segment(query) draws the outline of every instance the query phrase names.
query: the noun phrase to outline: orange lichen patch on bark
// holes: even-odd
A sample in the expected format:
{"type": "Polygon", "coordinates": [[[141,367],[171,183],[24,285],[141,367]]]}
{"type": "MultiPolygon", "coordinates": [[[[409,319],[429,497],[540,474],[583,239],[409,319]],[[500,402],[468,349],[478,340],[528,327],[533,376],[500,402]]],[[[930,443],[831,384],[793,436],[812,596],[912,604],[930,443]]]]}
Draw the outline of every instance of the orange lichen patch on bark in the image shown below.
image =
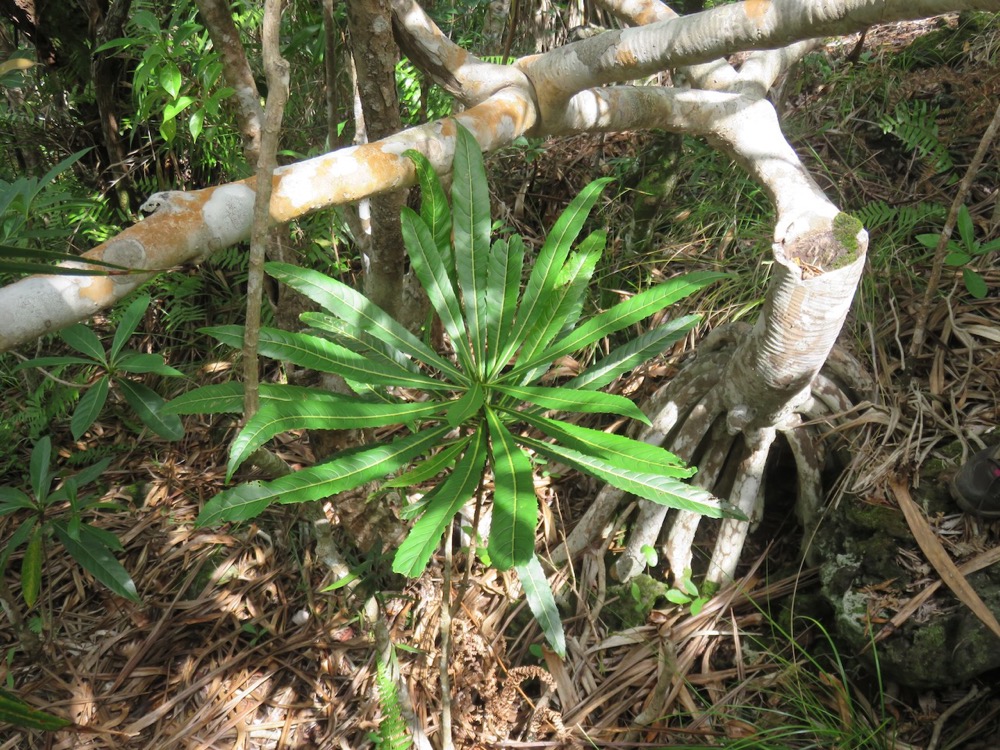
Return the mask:
{"type": "Polygon", "coordinates": [[[524,132],[533,124],[531,114],[521,101],[499,98],[466,111],[456,118],[473,131],[481,145],[488,150],[507,142],[524,132]]]}
{"type": "Polygon", "coordinates": [[[746,0],[743,4],[744,10],[747,16],[756,23],[762,21],[772,4],[771,0],[746,0]]]}
{"type": "Polygon", "coordinates": [[[97,305],[102,307],[113,301],[113,294],[114,284],[110,277],[103,276],[101,277],[91,277],[81,280],[78,286],[80,297],[88,300],[97,305]]]}
{"type": "Polygon", "coordinates": [[[285,222],[324,207],[343,204],[410,185],[415,182],[415,172],[410,161],[400,155],[404,147],[400,147],[400,154],[385,151],[383,141],[347,148],[275,173],[275,181],[270,208],[271,217],[277,222],[285,222]]]}
{"type": "Polygon", "coordinates": [[[617,63],[624,66],[630,66],[634,65],[639,61],[636,55],[632,50],[627,47],[623,47],[616,53],[615,58],[617,63]]]}

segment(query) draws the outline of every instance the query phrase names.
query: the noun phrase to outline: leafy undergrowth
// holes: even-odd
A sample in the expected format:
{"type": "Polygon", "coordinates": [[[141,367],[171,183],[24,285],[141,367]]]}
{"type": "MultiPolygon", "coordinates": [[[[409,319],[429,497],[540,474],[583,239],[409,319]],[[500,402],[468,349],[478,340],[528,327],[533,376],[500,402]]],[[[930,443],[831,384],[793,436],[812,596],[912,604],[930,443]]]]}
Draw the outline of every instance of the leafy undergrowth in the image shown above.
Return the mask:
{"type": "MultiPolygon", "coordinates": [[[[62,436],[80,452],[112,456],[107,499],[127,506],[127,512],[102,515],[98,523],[123,541],[121,560],[137,585],[140,605],[109,594],[67,559],[46,561],[39,600],[24,625],[41,633],[40,651],[28,654],[5,619],[0,627],[0,680],[31,704],[68,718],[88,730],[48,735],[0,726],[0,748],[372,748],[391,710],[376,642],[392,641],[404,689],[396,696],[404,721],[411,711],[439,747],[439,618],[442,572],[438,557],[423,578],[405,584],[376,551],[391,538],[395,517],[389,512],[385,533],[371,534],[373,507],[360,495],[326,505],[338,542],[363,539],[369,554],[346,561],[360,573],[360,586],[323,593],[333,578],[314,550],[309,524],[289,508],[268,511],[251,525],[197,530],[193,521],[207,500],[222,489],[233,424],[226,418],[187,418],[182,442],[141,439],[109,413],[78,444],[62,436]],[[382,617],[365,614],[365,599],[375,590],[382,617]]],[[[757,535],[741,579],[694,615],[663,600],[637,614],[634,590],[617,590],[607,577],[604,551],[594,550],[550,576],[562,596],[568,655],[564,662],[549,654],[511,575],[475,568],[463,593],[456,578],[450,696],[456,747],[467,748],[517,741],[523,746],[807,748],[989,747],[1000,726],[1000,703],[986,691],[905,691],[880,683],[869,662],[838,652],[811,616],[814,575],[797,567],[798,533],[785,508],[773,507],[757,535]]],[[[873,229],[869,273],[846,344],[870,365],[879,385],[879,406],[866,413],[851,441],[858,460],[849,479],[864,490],[878,489],[890,470],[916,470],[946,442],[984,434],[998,422],[1000,335],[995,260],[978,261],[990,295],[975,301],[951,270],[928,313],[928,345],[911,355],[912,326],[932,259],[914,236],[935,231],[992,113],[1000,88],[996,28],[948,45],[927,25],[872,31],[861,65],[846,63],[851,44],[812,57],[782,89],[782,107],[790,136],[824,185],[873,229]],[[916,128],[916,100],[935,112],[936,133],[916,128]]],[[[707,327],[755,314],[767,280],[768,208],[765,199],[733,168],[692,141],[684,159],[691,176],[676,187],[647,248],[612,243],[596,284],[595,304],[604,307],[681,269],[736,269],[738,279],[693,303],[705,314],[704,327],[618,387],[639,401],[672,375],[707,327]]],[[[566,139],[546,145],[544,154],[514,151],[493,157],[501,220],[534,237],[589,180],[607,173],[629,183],[637,154],[654,146],[656,134],[566,139]]],[[[552,467],[535,487],[544,513],[537,547],[544,558],[598,491],[592,480],[552,467]]],[[[957,558],[972,554],[998,530],[955,515],[937,520],[947,546],[957,558]]],[[[996,162],[978,174],[968,204],[981,233],[995,232],[996,162]]],[[[310,465],[313,450],[304,437],[279,439],[274,451],[292,465],[310,465]]],[[[170,361],[203,383],[224,379],[229,362],[182,363],[170,361]]],[[[610,227],[630,222],[626,194],[604,212],[610,227]]],[[[7,383],[5,409],[13,409],[21,382],[7,383]]],[[[0,538],[9,538],[14,520],[0,517],[0,538]]],[[[5,484],[16,479],[17,462],[6,468],[5,484]]],[[[384,742],[405,746],[397,731],[384,742]]],[[[26,466],[29,446],[18,451],[26,466]]]]}

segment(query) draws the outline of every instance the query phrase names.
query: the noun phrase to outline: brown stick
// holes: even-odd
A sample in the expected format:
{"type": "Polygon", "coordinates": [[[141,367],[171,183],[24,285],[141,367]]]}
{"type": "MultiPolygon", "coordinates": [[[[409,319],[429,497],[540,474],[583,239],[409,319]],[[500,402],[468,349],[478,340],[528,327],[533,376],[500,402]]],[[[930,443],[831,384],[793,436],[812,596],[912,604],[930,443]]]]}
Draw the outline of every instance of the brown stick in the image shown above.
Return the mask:
{"type": "Polygon", "coordinates": [[[925,339],[926,327],[933,296],[937,293],[946,256],[946,249],[957,221],[958,213],[970,190],[972,182],[980,167],[1000,125],[1000,106],[998,106],[993,119],[984,134],[974,156],[959,185],[937,244],[931,272],[925,292],[915,318],[914,331],[909,353],[912,358],[918,355],[925,339]]]}

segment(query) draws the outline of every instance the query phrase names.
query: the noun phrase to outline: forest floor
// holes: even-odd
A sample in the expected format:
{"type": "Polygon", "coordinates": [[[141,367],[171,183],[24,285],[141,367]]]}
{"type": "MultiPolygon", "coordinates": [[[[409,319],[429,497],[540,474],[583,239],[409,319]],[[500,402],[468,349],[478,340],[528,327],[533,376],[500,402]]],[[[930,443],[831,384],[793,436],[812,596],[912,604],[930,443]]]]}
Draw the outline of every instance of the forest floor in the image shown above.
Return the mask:
{"type": "MultiPolygon", "coordinates": [[[[39,604],[42,652],[29,658],[5,622],[0,628],[0,679],[27,701],[69,718],[84,729],[47,735],[0,727],[0,750],[29,748],[228,749],[373,747],[389,701],[379,690],[375,648],[391,642],[401,676],[403,709],[440,747],[439,614],[442,595],[442,559],[415,582],[394,577],[372,538],[358,586],[323,592],[334,581],[312,553],[309,522],[286,506],[239,527],[195,528],[196,513],[222,486],[232,425],[221,419],[191,417],[182,442],[136,441],[133,432],[115,420],[99,421],[85,439],[118,444],[107,499],[126,504],[128,513],[103,514],[101,525],[118,536],[143,604],[131,604],[98,587],[67,558],[49,560],[39,604]]],[[[631,592],[616,592],[608,573],[620,535],[557,570],[550,579],[562,592],[568,653],[563,661],[547,650],[513,577],[476,566],[453,617],[450,705],[455,747],[710,747],[967,748],[1000,746],[1000,700],[990,678],[922,691],[880,682],[870,659],[844,652],[828,637],[821,610],[797,608],[816,587],[816,574],[799,563],[800,531],[785,503],[768,512],[748,546],[740,579],[697,612],[664,601],[635,621],[631,592]],[[666,710],[641,726],[635,720],[655,700],[666,710]]],[[[939,22],[871,30],[859,65],[846,60],[856,40],[845,40],[810,60],[780,88],[779,104],[791,140],[836,202],[863,217],[871,230],[870,268],[842,343],[868,366],[878,386],[850,435],[855,457],[842,483],[884,503],[890,475],[918,477],[922,465],[956,441],[963,451],[975,450],[1000,421],[1000,271],[993,257],[974,262],[990,293],[975,300],[948,267],[928,309],[927,344],[912,352],[911,343],[934,255],[912,237],[938,229],[1000,98],[1000,30],[944,40],[939,22]]],[[[734,166],[708,160],[703,146],[689,143],[678,187],[647,251],[629,255],[611,248],[598,288],[610,297],[664,274],[707,265],[737,272],[726,291],[690,303],[706,315],[700,332],[755,311],[767,280],[767,215],[760,196],[721,187],[741,180],[734,166]],[[744,216],[760,213],[756,236],[744,216]]],[[[657,135],[645,134],[557,140],[537,152],[509,151],[491,158],[499,216],[530,238],[596,175],[617,174],[626,185],[639,155],[655,146],[657,135]]],[[[538,546],[544,557],[583,512],[599,488],[577,475],[551,473],[538,481],[544,516],[538,546]]],[[[971,520],[956,509],[931,524],[957,561],[1000,535],[1000,524],[971,520]]],[[[980,240],[996,237],[1000,222],[994,149],[967,200],[980,240]]],[[[696,345],[694,336],[617,387],[640,400],[669,378],[696,345]]],[[[356,527],[370,526],[371,506],[326,508],[346,549],[356,527]]],[[[291,464],[309,464],[312,450],[303,436],[287,436],[276,452],[291,464]]],[[[913,594],[937,580],[935,568],[925,563],[913,594]]],[[[605,207],[608,225],[629,221],[626,208],[605,207]]],[[[631,508],[622,508],[617,528],[627,525],[631,508]]],[[[0,539],[10,534],[12,519],[3,518],[0,539]]]]}

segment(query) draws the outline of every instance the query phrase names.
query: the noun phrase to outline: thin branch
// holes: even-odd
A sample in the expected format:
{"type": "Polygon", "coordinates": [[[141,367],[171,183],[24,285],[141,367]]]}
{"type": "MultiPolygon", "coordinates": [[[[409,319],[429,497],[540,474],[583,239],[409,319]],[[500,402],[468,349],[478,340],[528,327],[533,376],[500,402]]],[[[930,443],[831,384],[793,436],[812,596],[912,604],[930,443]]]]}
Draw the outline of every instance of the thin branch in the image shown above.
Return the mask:
{"type": "Polygon", "coordinates": [[[245,418],[249,420],[256,412],[259,404],[258,383],[258,346],[263,290],[263,269],[270,230],[269,208],[272,189],[272,178],[276,165],[276,154],[284,108],[288,96],[289,65],[280,55],[280,28],[281,0],[266,0],[262,36],[265,71],[269,87],[257,174],[255,207],[253,217],[247,296],[247,310],[244,349],[245,418]]]}
{"type": "Polygon", "coordinates": [[[199,12],[212,40],[213,46],[220,54],[226,83],[234,89],[235,113],[238,125],[243,137],[244,153],[249,164],[257,164],[261,150],[261,124],[264,116],[257,87],[229,7],[227,0],[196,0],[199,12]]]}
{"type": "Polygon", "coordinates": [[[971,188],[973,180],[979,169],[1000,126],[1000,104],[992,120],[985,132],[970,164],[958,187],[937,244],[931,272],[924,295],[916,316],[910,350],[910,357],[917,356],[925,340],[927,322],[932,300],[938,289],[947,252],[947,246],[957,221],[959,210],[964,203],[971,188]]]}

